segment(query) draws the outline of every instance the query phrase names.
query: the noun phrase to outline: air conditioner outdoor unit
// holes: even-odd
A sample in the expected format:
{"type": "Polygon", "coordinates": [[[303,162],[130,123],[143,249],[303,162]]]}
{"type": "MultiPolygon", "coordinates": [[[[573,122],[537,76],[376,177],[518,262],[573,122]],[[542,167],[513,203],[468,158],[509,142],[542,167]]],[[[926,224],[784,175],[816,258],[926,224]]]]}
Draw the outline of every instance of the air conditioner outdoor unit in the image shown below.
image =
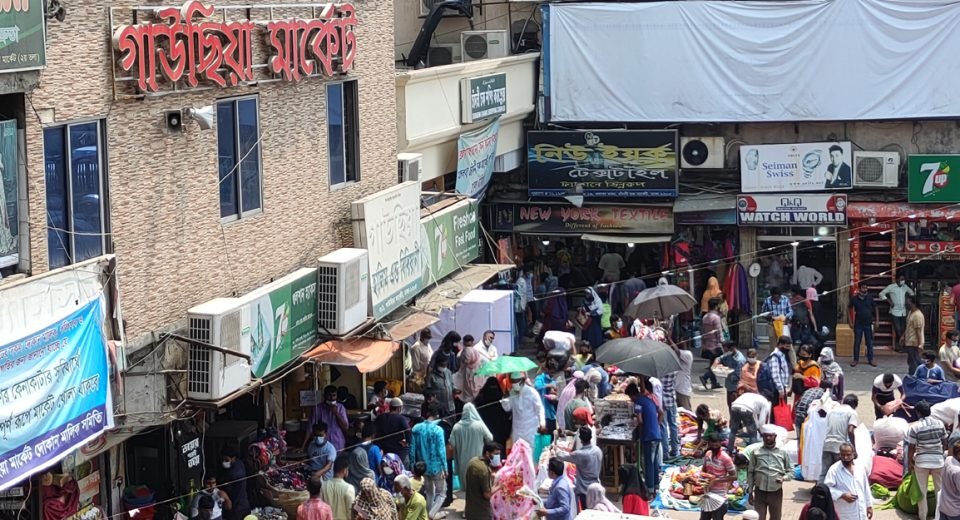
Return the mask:
{"type": "Polygon", "coordinates": [[[459,63],[462,61],[461,43],[438,43],[429,47],[427,58],[427,66],[429,67],[459,63]]]}
{"type": "Polygon", "coordinates": [[[317,294],[318,308],[317,318],[321,333],[338,336],[344,335],[361,325],[367,320],[368,302],[368,254],[365,249],[343,248],[318,259],[318,290],[317,294]]]}
{"type": "MultiPolygon", "coordinates": [[[[251,355],[250,316],[249,308],[236,298],[218,298],[192,308],[188,312],[188,332],[191,339],[212,345],[247,356],[251,355]]],[[[200,400],[218,400],[235,392],[251,382],[251,366],[246,358],[230,355],[201,346],[191,345],[189,349],[187,392],[188,398],[200,400]]]]}
{"type": "Polygon", "coordinates": [[[419,182],[423,155],[418,153],[401,153],[397,155],[398,163],[398,183],[402,183],[408,181],[414,181],[419,182]]]}
{"type": "Polygon", "coordinates": [[[723,137],[680,137],[681,169],[722,169],[725,165],[725,142],[723,137]]]}
{"type": "Polygon", "coordinates": [[[507,30],[481,30],[479,31],[465,31],[461,33],[462,58],[464,62],[473,61],[491,58],[497,58],[509,56],[510,52],[510,42],[507,30]]]}
{"type": "Polygon", "coordinates": [[[867,151],[853,151],[853,187],[897,187],[899,183],[900,153],[895,151],[883,151],[879,152],[867,151]]]}

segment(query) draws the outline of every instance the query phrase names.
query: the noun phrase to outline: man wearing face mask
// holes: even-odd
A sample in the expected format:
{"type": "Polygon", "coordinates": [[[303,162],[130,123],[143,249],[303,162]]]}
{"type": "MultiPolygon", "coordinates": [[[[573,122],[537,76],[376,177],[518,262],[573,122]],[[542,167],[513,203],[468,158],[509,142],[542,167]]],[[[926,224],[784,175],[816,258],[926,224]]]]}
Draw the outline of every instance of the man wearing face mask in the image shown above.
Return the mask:
{"type": "Polygon", "coordinates": [[[223,517],[223,512],[232,509],[232,503],[230,497],[223,491],[217,488],[217,478],[214,476],[207,476],[204,481],[204,488],[195,494],[192,501],[190,511],[192,517],[199,517],[201,501],[205,497],[213,502],[209,518],[211,520],[221,520],[223,517]]]}
{"type": "Polygon", "coordinates": [[[337,450],[327,439],[327,427],[326,423],[321,422],[314,425],[313,432],[313,440],[308,444],[307,452],[309,459],[305,465],[309,473],[319,475],[324,481],[333,478],[333,467],[337,454],[337,450]]]}
{"type": "Polygon", "coordinates": [[[887,301],[889,305],[889,310],[892,320],[895,334],[894,347],[897,352],[902,352],[903,348],[902,341],[906,324],[907,311],[906,306],[906,297],[915,295],[914,291],[905,282],[906,276],[902,272],[897,274],[895,283],[892,283],[887,286],[879,293],[879,297],[887,301]]]}
{"type": "Polygon", "coordinates": [[[713,432],[707,436],[708,449],[705,455],[701,475],[704,480],[704,486],[706,493],[701,500],[701,520],[722,520],[728,509],[726,497],[728,488],[731,482],[737,479],[737,470],[731,457],[722,448],[722,441],[719,433],[713,432]]]}
{"type": "Polygon", "coordinates": [[[231,446],[227,446],[222,451],[222,467],[224,468],[226,485],[224,490],[233,505],[225,516],[227,519],[241,520],[250,513],[251,508],[247,493],[247,472],[244,463],[239,459],[237,449],[231,446]]]}
{"type": "Polygon", "coordinates": [[[490,498],[496,490],[493,486],[493,471],[500,467],[501,461],[502,446],[494,442],[489,442],[484,445],[482,454],[470,460],[466,468],[464,485],[465,493],[465,500],[464,517],[468,520],[490,520],[492,516],[492,508],[490,502],[490,498]]]}
{"type": "Polygon", "coordinates": [[[534,446],[535,435],[539,432],[545,432],[546,423],[543,404],[539,394],[534,388],[526,384],[525,373],[517,372],[510,375],[512,388],[509,397],[501,400],[501,405],[505,411],[512,413],[512,438],[514,443],[523,439],[531,448],[531,454],[534,446]]]}
{"type": "Polygon", "coordinates": [[[849,443],[843,443],[840,448],[840,460],[832,465],[827,472],[823,483],[830,489],[837,517],[846,520],[868,520],[873,518],[872,499],[867,469],[856,461],[856,452],[854,446],[849,443]]]}
{"type": "Polygon", "coordinates": [[[477,347],[485,361],[491,361],[497,359],[499,356],[498,348],[494,344],[495,334],[492,330],[488,330],[483,333],[482,340],[482,346],[477,347]]]}
{"type": "MultiPolygon", "coordinates": [[[[349,428],[349,424],[346,409],[337,399],[337,386],[329,385],[323,389],[324,401],[317,403],[314,407],[312,417],[312,425],[322,422],[327,425],[327,433],[326,440],[331,443],[336,450],[342,450],[345,446],[345,433],[349,428]]],[[[306,450],[306,444],[311,437],[306,436],[300,449],[306,450]]]]}
{"type": "Polygon", "coordinates": [[[853,360],[850,366],[854,367],[859,363],[861,338],[866,342],[868,362],[875,367],[873,347],[873,325],[876,312],[876,305],[873,297],[869,295],[867,286],[864,282],[860,282],[858,288],[858,292],[856,296],[850,299],[849,308],[854,310],[854,333],[853,360]]]}

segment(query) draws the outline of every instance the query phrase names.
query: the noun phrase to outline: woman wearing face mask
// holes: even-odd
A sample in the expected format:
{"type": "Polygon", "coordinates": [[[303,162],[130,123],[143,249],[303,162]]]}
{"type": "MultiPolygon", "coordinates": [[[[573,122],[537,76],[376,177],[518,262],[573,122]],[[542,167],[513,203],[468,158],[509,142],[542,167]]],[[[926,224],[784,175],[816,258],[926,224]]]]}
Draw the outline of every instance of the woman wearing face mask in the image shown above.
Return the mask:
{"type": "Polygon", "coordinates": [[[409,476],[399,456],[394,453],[387,453],[383,458],[381,463],[380,474],[377,480],[378,487],[394,493],[394,482],[397,476],[404,475],[409,476]]]}
{"type": "Polygon", "coordinates": [[[822,376],[821,368],[817,362],[813,358],[813,346],[806,344],[800,346],[798,354],[798,361],[794,371],[793,378],[792,391],[795,397],[794,405],[798,403],[804,392],[809,389],[818,387],[822,376]]]}
{"type": "Polygon", "coordinates": [[[746,362],[741,369],[740,378],[740,385],[746,387],[748,392],[759,393],[757,382],[757,375],[761,365],[758,356],[757,350],[752,348],[747,350],[746,362]]]}
{"type": "Polygon", "coordinates": [[[468,403],[464,406],[462,416],[459,422],[453,426],[450,441],[454,449],[454,457],[461,486],[465,483],[467,467],[471,459],[481,455],[484,444],[493,441],[493,436],[481,418],[474,404],[468,403]]]}
{"type": "Polygon", "coordinates": [[[610,327],[606,330],[604,335],[606,340],[616,339],[626,337],[629,333],[622,317],[613,314],[610,319],[610,327]]]}

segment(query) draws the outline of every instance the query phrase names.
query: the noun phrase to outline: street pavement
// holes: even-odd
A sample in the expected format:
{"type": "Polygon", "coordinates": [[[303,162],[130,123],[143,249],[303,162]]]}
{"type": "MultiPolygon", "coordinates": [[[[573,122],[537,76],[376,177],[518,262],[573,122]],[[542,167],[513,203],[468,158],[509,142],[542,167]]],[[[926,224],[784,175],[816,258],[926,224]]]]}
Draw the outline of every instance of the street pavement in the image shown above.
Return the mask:
{"type": "MultiPolygon", "coordinates": [[[[845,393],[855,393],[859,399],[858,414],[860,421],[872,427],[874,416],[871,400],[871,390],[874,378],[888,370],[901,375],[907,370],[905,354],[880,357],[877,358],[878,367],[872,367],[868,364],[862,363],[855,367],[849,367],[850,359],[838,359],[844,371],[844,379],[845,393]]],[[[809,490],[814,486],[813,482],[786,481],[784,485],[784,500],[782,520],[798,520],[803,505],[809,501],[809,490]]],[[[706,403],[712,408],[726,409],[725,391],[721,388],[708,391],[697,381],[697,376],[705,370],[705,361],[697,359],[693,368],[694,392],[691,403],[695,406],[701,403],[706,403]]],[[[894,509],[882,511],[875,510],[873,520],[916,519],[916,515],[909,515],[894,509]]],[[[676,520],[699,520],[699,512],[689,512],[665,510],[665,517],[676,520]]],[[[464,507],[463,498],[459,498],[447,509],[450,519],[460,518],[464,507]]],[[[726,518],[738,518],[742,515],[730,513],[726,518]]],[[[618,497],[610,496],[611,500],[618,504],[618,497]]]]}

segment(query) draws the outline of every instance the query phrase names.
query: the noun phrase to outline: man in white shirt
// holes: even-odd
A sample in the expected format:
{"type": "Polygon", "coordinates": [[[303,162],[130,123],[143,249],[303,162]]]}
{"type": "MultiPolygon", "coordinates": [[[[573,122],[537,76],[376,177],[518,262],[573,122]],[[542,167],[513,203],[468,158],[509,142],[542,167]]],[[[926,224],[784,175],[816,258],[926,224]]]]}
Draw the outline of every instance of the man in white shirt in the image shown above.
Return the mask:
{"type": "Polygon", "coordinates": [[[887,301],[890,307],[889,311],[893,321],[895,336],[894,346],[896,351],[902,351],[901,342],[905,329],[907,313],[906,304],[906,297],[915,295],[914,291],[905,282],[905,275],[899,272],[896,277],[896,282],[888,285],[879,293],[879,297],[887,301]]]}
{"type": "Polygon", "coordinates": [[[820,272],[813,268],[805,265],[801,265],[793,276],[792,283],[796,284],[805,290],[809,288],[818,286],[823,281],[823,276],[820,272]]]}
{"type": "Polygon", "coordinates": [[[865,466],[855,460],[856,452],[853,444],[844,441],[839,448],[839,461],[830,466],[823,481],[831,491],[837,518],[845,520],[867,520],[873,517],[872,500],[868,473],[865,466]]]}
{"type": "Polygon", "coordinates": [[[497,359],[499,355],[498,349],[494,344],[495,334],[492,330],[488,330],[483,333],[482,340],[482,345],[476,347],[477,349],[487,362],[497,359]]]}
{"type": "Polygon", "coordinates": [[[672,346],[677,357],[680,368],[676,373],[675,384],[676,403],[678,407],[684,408],[689,411],[693,411],[691,402],[692,388],[691,374],[694,358],[692,353],[684,347],[680,347],[671,341],[672,346]]]}
{"type": "Polygon", "coordinates": [[[433,354],[433,350],[429,343],[433,333],[428,329],[423,329],[419,335],[419,340],[410,349],[412,372],[412,379],[420,384],[425,381],[431,359],[433,354]]]}
{"type": "Polygon", "coordinates": [[[601,256],[597,267],[603,271],[603,282],[615,282],[620,280],[620,271],[627,266],[622,256],[614,251],[611,246],[606,253],[601,256]]]}
{"type": "Polygon", "coordinates": [[[731,403],[730,416],[728,450],[732,457],[736,452],[736,438],[741,429],[746,428],[750,443],[759,442],[760,438],[758,434],[759,428],[766,424],[769,419],[771,408],[771,403],[768,397],[756,393],[748,392],[741,386],[738,390],[740,395],[731,403]]]}
{"type": "Polygon", "coordinates": [[[854,444],[854,431],[859,423],[856,411],[858,404],[858,397],[854,394],[848,394],[843,400],[841,405],[833,408],[827,415],[826,435],[824,440],[821,461],[821,474],[817,483],[824,483],[829,469],[841,460],[841,448],[845,443],[854,444]]]}

